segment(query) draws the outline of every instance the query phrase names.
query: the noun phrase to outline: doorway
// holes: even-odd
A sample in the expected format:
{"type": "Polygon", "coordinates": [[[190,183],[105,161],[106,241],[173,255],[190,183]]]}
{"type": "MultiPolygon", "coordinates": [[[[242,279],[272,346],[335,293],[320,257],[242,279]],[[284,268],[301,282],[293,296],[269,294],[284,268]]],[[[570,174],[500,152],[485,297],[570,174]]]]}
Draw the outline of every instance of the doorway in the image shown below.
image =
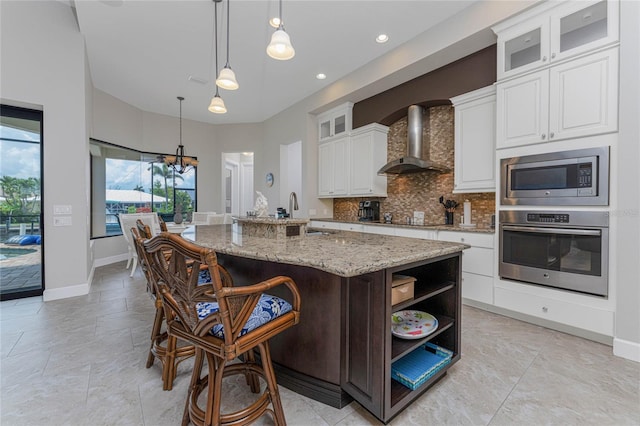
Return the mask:
{"type": "Polygon", "coordinates": [[[0,300],[5,300],[42,295],[44,290],[43,255],[42,177],[43,127],[42,129],[43,115],[41,111],[5,105],[0,105],[0,300]]]}
{"type": "Polygon", "coordinates": [[[253,152],[245,152],[241,153],[222,153],[224,167],[223,168],[223,204],[224,212],[239,216],[245,215],[246,212],[253,209],[253,185],[254,173],[253,152]]]}

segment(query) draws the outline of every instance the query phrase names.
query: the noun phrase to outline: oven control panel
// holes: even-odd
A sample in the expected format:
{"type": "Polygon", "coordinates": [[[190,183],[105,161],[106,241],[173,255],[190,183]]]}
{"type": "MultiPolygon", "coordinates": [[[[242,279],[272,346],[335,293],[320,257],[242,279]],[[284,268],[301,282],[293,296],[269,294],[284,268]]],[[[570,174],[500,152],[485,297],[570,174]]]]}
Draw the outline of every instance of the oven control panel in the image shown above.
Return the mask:
{"type": "Polygon", "coordinates": [[[559,214],[541,213],[527,213],[527,222],[544,223],[570,223],[569,214],[563,213],[559,214]]]}

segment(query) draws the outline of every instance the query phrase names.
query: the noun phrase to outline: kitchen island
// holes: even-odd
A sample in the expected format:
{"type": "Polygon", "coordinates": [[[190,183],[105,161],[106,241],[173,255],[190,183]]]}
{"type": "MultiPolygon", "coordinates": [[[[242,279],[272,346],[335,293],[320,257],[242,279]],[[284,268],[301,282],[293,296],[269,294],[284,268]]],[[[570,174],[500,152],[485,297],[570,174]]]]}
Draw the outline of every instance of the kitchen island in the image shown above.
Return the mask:
{"type": "Polygon", "coordinates": [[[343,407],[353,398],[385,423],[446,374],[446,370],[460,358],[460,305],[461,251],[468,247],[464,244],[340,231],[324,232],[288,240],[261,238],[243,235],[241,225],[197,226],[186,231],[183,236],[216,251],[219,261],[233,276],[235,285],[249,285],[277,275],[290,276],[298,285],[302,302],[300,324],[271,339],[271,351],[280,384],[309,397],[339,408],[343,407]],[[414,390],[391,379],[391,365],[428,341],[452,351],[453,355],[450,363],[414,390]],[[439,325],[433,333],[424,338],[405,340],[391,335],[391,314],[404,308],[428,312],[437,318],[439,325]],[[415,277],[414,296],[408,300],[392,305],[392,284],[394,273],[415,277]]]}

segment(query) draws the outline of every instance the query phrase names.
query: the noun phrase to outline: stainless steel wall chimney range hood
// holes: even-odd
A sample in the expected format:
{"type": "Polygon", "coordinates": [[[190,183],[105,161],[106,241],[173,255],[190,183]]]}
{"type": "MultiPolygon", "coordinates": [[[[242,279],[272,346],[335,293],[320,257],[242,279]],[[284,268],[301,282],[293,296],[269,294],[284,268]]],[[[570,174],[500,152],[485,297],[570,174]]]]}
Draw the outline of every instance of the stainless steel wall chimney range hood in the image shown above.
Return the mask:
{"type": "Polygon", "coordinates": [[[428,158],[429,148],[429,141],[424,145],[427,153],[427,158],[423,160],[423,140],[422,136],[423,130],[423,107],[418,105],[412,105],[408,107],[407,140],[407,155],[392,161],[383,166],[378,172],[378,174],[402,174],[422,172],[426,171],[449,172],[449,168],[443,165],[435,163],[428,158]]]}

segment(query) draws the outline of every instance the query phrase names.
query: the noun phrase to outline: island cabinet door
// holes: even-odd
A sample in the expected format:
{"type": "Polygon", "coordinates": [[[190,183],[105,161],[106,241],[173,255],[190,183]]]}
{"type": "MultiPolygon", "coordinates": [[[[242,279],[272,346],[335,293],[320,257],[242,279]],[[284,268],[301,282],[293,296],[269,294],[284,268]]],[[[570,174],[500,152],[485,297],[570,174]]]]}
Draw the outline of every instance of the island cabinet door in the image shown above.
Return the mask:
{"type": "Polygon", "coordinates": [[[385,349],[385,320],[390,314],[386,306],[385,271],[379,271],[369,274],[348,278],[343,286],[343,339],[341,387],[345,391],[363,406],[379,418],[383,418],[385,379],[385,365],[384,361],[385,349]]]}

